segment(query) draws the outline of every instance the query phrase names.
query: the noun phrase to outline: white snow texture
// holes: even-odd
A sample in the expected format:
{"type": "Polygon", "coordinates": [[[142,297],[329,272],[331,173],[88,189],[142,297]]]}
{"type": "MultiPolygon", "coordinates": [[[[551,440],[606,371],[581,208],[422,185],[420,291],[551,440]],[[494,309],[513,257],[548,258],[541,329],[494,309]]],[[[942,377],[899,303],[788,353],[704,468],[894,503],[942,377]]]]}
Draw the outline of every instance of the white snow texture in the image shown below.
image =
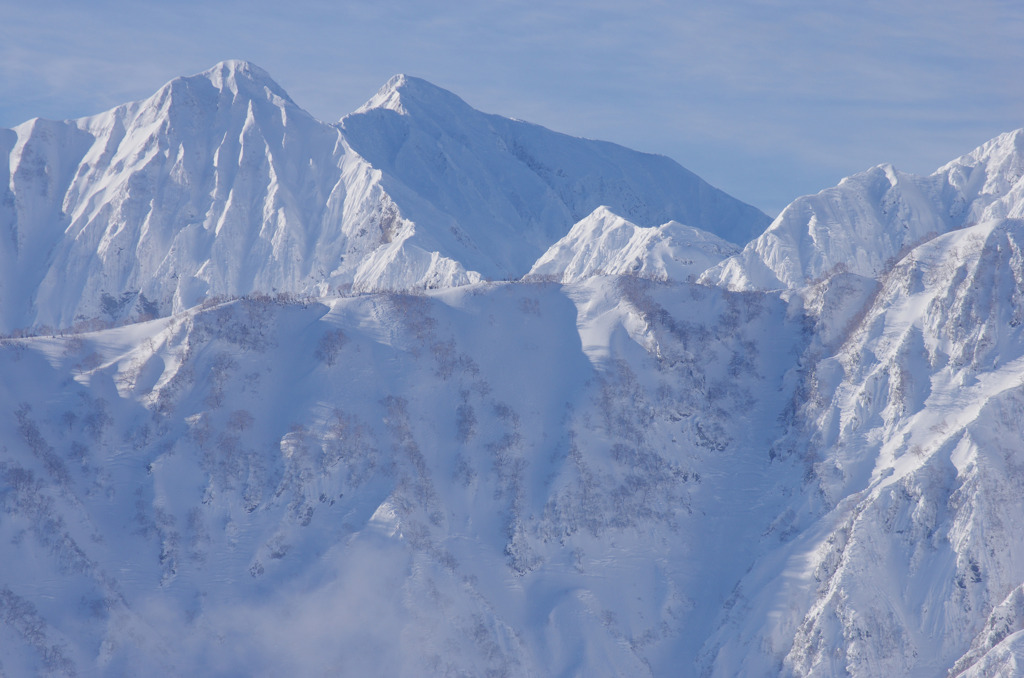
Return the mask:
{"type": "Polygon", "coordinates": [[[311,118],[259,67],[226,61],[201,74],[172,81],[151,98],[72,122],[33,120],[0,134],[7,162],[0,185],[0,614],[0,675],[791,676],[1016,676],[1024,664],[1024,129],[1005,134],[923,178],[882,165],[791,204],[773,222],[669,160],[483,113],[426,81],[396,75],[362,108],[331,125],[311,118]]]}

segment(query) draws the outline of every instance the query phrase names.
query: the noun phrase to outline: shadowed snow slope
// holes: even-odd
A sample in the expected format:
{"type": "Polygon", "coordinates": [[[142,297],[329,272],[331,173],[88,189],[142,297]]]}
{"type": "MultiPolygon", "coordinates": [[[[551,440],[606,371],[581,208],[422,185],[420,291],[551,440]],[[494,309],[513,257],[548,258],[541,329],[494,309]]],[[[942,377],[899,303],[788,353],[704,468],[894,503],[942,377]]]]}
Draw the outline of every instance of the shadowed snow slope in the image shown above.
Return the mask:
{"type": "Polygon", "coordinates": [[[789,319],[781,300],[636,279],[601,277],[570,287],[547,284],[482,284],[424,296],[368,295],[301,306],[245,299],[141,324],[63,339],[17,339],[0,346],[0,435],[6,450],[0,462],[0,536],[6,565],[0,579],[0,649],[5,672],[102,674],[417,675],[667,675],[692,665],[710,620],[759,549],[759,536],[789,501],[803,467],[772,462],[763,450],[782,430],[781,417],[794,383],[785,373],[805,341],[800,318],[789,319]]]}
{"type": "Polygon", "coordinates": [[[212,297],[282,293],[316,296],[339,290],[413,289],[458,286],[483,278],[520,278],[547,248],[596,207],[606,203],[639,224],[653,226],[674,218],[744,244],[770,221],[762,213],[713,188],[667,158],[634,152],[612,144],[568,137],[529,124],[477,112],[450,93],[417,79],[398,75],[366,105],[334,126],[312,119],[260,68],[244,62],[224,62],[201,74],[172,81],[151,97],[92,117],[63,122],[34,120],[0,134],[0,148],[6,157],[0,192],[0,331],[43,326],[68,327],[81,320],[113,321],[167,315],[212,297]]]}
{"type": "Polygon", "coordinates": [[[765,665],[781,665],[785,675],[925,676],[946,675],[1014,675],[1015,635],[1024,628],[1019,601],[1024,575],[1024,459],[1022,417],[1024,406],[1024,335],[1020,332],[1024,292],[1024,220],[994,220],[943,235],[911,251],[886,276],[841,349],[814,367],[793,431],[773,448],[780,459],[803,456],[816,491],[786,521],[798,536],[759,564],[737,587],[736,598],[714,640],[705,647],[704,664],[711,675],[765,675],[765,665]]]}

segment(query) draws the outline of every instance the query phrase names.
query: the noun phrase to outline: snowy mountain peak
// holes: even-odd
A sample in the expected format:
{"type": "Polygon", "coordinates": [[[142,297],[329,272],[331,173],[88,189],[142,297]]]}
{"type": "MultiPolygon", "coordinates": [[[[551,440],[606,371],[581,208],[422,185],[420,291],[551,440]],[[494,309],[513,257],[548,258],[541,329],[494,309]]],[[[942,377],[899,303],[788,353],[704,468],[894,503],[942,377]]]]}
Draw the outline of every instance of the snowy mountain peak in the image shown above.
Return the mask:
{"type": "Polygon", "coordinates": [[[354,113],[359,114],[372,110],[380,109],[389,110],[400,113],[405,113],[401,105],[401,98],[398,90],[405,85],[406,76],[402,74],[398,74],[393,76],[364,104],[357,109],[354,113]]]}
{"type": "Polygon", "coordinates": [[[973,166],[984,165],[1001,170],[1005,173],[1021,174],[1024,169],[1024,128],[1001,134],[972,151],[940,168],[937,172],[945,172],[957,166],[973,166]]]}
{"type": "Polygon", "coordinates": [[[263,69],[249,62],[241,60],[225,60],[206,70],[194,75],[174,79],[158,92],[157,97],[165,90],[174,90],[182,87],[193,89],[208,82],[217,91],[230,94],[247,99],[269,100],[278,105],[297,106],[284,89],[263,69]]]}
{"type": "Polygon", "coordinates": [[[719,191],[666,157],[636,152],[614,144],[568,136],[531,124],[477,111],[454,94],[418,78],[402,75],[393,77],[368,103],[339,122],[347,144],[382,174],[381,182],[393,196],[399,194],[399,185],[422,199],[402,201],[401,215],[417,225],[413,241],[427,251],[440,251],[487,278],[518,278],[528,273],[538,258],[571,227],[603,204],[636,224],[649,227],[675,220],[712,232],[732,242],[745,243],[770,222],[762,212],[719,191]]]}
{"type": "Polygon", "coordinates": [[[956,206],[967,225],[991,219],[1006,218],[1018,218],[1024,215],[1024,129],[1019,129],[998,136],[971,152],[940,168],[935,174],[945,178],[949,185],[962,195],[956,206]]]}
{"type": "Polygon", "coordinates": [[[396,75],[366,105],[337,124],[322,123],[303,111],[265,71],[245,61],[225,61],[200,74],[174,79],[150,98],[81,120],[23,126],[1,141],[11,169],[9,212],[0,214],[13,236],[0,239],[0,332],[31,327],[117,322],[181,311],[214,296],[285,293],[321,295],[330,290],[405,290],[464,285],[484,278],[517,279],[528,273],[539,257],[600,204],[638,225],[650,228],[674,219],[742,244],[762,230],[769,220],[762,212],[719,191],[667,158],[636,152],[613,144],[577,138],[473,109],[454,94],[415,77],[396,75]]]}
{"type": "Polygon", "coordinates": [[[242,80],[265,83],[276,84],[268,73],[257,65],[247,61],[230,59],[219,62],[210,68],[197,75],[205,77],[216,83],[223,83],[236,82],[242,80]]]}
{"type": "Polygon", "coordinates": [[[835,187],[798,199],[786,207],[766,231],[739,254],[704,274],[705,281],[735,289],[770,289],[797,288],[837,272],[848,272],[870,278],[880,276],[910,249],[942,233],[991,220],[1024,217],[1024,129],[999,136],[927,176],[908,174],[886,163],[844,179],[835,187]]]}
{"type": "Polygon", "coordinates": [[[576,282],[595,275],[629,275],[660,280],[691,281],[711,266],[739,251],[738,247],[710,233],[672,221],[656,227],[641,227],[617,215],[607,206],[599,206],[594,212],[575,224],[568,234],[556,243],[536,261],[527,279],[554,280],[565,283],[576,282]]]}
{"type": "Polygon", "coordinates": [[[354,113],[359,114],[374,110],[389,110],[404,115],[412,113],[431,113],[435,115],[450,115],[454,113],[464,115],[475,111],[458,96],[425,80],[403,74],[392,76],[376,94],[354,113]]]}
{"type": "Polygon", "coordinates": [[[589,215],[575,225],[573,229],[606,230],[626,228],[637,228],[637,226],[629,222],[617,214],[607,205],[600,205],[589,215]]]}

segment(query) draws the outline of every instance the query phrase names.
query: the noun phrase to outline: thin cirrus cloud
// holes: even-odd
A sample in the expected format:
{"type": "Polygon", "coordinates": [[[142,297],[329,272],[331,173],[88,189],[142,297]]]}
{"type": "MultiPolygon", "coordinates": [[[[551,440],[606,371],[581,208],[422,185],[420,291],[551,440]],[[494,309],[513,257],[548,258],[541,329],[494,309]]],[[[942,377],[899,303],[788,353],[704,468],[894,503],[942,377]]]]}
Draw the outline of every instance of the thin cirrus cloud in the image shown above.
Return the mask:
{"type": "Polygon", "coordinates": [[[250,59],[269,71],[302,106],[321,119],[333,120],[356,108],[395,72],[415,74],[451,89],[481,110],[527,119],[570,134],[605,139],[670,156],[726,190],[773,213],[798,195],[833,185],[840,177],[886,161],[911,171],[926,172],[1000,133],[1023,125],[1024,87],[1018,84],[1024,61],[1024,4],[999,0],[918,2],[737,0],[729,3],[640,0],[636,3],[560,0],[543,4],[516,0],[451,2],[395,0],[337,3],[314,0],[201,3],[189,0],[170,6],[105,1],[83,5],[44,0],[31,4],[7,2],[0,39],[0,126],[10,126],[35,115],[64,119],[88,114],[149,94],[171,77],[197,72],[224,58],[250,59]]]}

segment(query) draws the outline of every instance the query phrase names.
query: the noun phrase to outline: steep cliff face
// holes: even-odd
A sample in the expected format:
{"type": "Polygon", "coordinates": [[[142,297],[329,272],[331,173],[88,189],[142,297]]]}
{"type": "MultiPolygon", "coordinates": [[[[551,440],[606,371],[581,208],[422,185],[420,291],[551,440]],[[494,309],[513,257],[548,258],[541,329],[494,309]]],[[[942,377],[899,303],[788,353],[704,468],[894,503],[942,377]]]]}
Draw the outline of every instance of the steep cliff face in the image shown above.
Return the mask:
{"type": "Polygon", "coordinates": [[[742,603],[730,613],[705,659],[713,674],[727,675],[736,667],[719,659],[745,656],[744,670],[767,675],[766,665],[780,666],[791,675],[955,675],[979,664],[974,675],[996,675],[994,665],[1008,666],[1014,653],[1007,647],[995,648],[1019,629],[1019,619],[1011,614],[1015,592],[1024,580],[1024,553],[1018,534],[1024,516],[1020,410],[1024,400],[1024,342],[1020,333],[1021,295],[1024,290],[1024,221],[999,219],[949,233],[912,250],[881,281],[870,302],[850,324],[848,337],[838,352],[817,362],[809,378],[795,428],[776,448],[782,456],[802,456],[807,466],[807,499],[794,521],[809,527],[778,551],[783,555],[758,567],[740,586],[742,603]],[[785,603],[781,616],[768,616],[766,611],[785,603]]]}

